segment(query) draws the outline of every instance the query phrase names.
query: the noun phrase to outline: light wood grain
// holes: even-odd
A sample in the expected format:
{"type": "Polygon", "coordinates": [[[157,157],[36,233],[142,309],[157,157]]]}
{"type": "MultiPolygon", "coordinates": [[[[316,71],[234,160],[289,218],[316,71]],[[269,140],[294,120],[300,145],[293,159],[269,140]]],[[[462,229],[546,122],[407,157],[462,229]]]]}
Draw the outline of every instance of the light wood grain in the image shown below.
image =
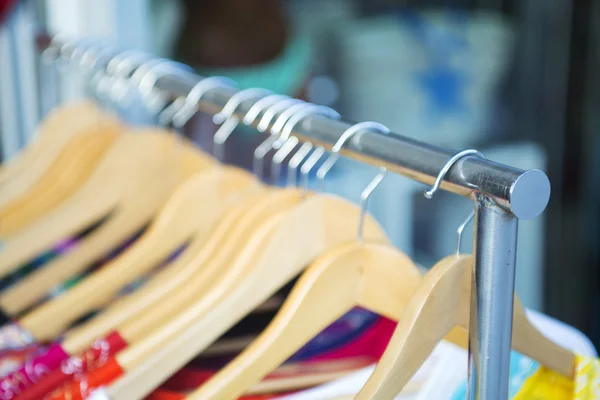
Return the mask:
{"type": "MultiPolygon", "coordinates": [[[[395,397],[402,389],[450,329],[459,326],[468,330],[473,261],[471,256],[451,256],[442,260],[427,273],[421,285],[417,290],[404,313],[384,354],[371,377],[357,396],[356,400],[386,400],[395,397]]],[[[514,349],[548,367],[568,376],[572,376],[574,357],[572,353],[550,341],[529,322],[518,299],[515,302],[512,345],[514,349]]]]}
{"type": "Polygon", "coordinates": [[[301,201],[302,195],[298,190],[274,192],[250,208],[229,233],[226,239],[222,242],[217,251],[207,262],[199,262],[195,259],[191,261],[191,267],[195,267],[197,273],[169,294],[168,298],[150,305],[144,312],[119,326],[119,333],[130,343],[137,343],[149,334],[165,325],[181,311],[197,303],[202,296],[198,294],[209,292],[218,283],[234,261],[237,250],[241,248],[251,240],[257,229],[270,215],[277,214],[290,209],[301,201]]]}
{"type": "MultiPolygon", "coordinates": [[[[400,319],[409,301],[421,282],[421,273],[406,255],[388,245],[360,243],[343,244],[326,252],[312,263],[295,286],[279,313],[262,334],[244,351],[217,374],[187,398],[194,399],[236,399],[295,353],[312,338],[336,320],[356,306],[365,308],[396,321],[400,319]]],[[[466,331],[463,331],[462,345],[467,343],[466,331]]]]}
{"type": "Polygon", "coordinates": [[[110,264],[95,272],[62,296],[47,303],[22,319],[21,323],[31,331],[36,337],[60,334],[75,319],[107,303],[121,289],[146,274],[154,267],[194,236],[207,240],[218,221],[227,204],[227,200],[241,191],[257,184],[252,175],[235,168],[213,168],[192,178],[180,187],[160,212],[157,219],[135,244],[110,264]],[[55,316],[50,322],[48,316],[55,316]]]}
{"type": "Polygon", "coordinates": [[[0,237],[7,238],[19,231],[57,206],[75,192],[90,176],[106,152],[110,148],[124,128],[119,124],[106,121],[94,125],[85,132],[74,138],[67,143],[59,156],[42,177],[20,196],[0,209],[0,237]]]}
{"type": "MultiPolygon", "coordinates": [[[[302,271],[316,257],[332,247],[355,239],[360,212],[357,207],[341,199],[317,194],[288,211],[265,222],[249,243],[239,252],[235,262],[211,290],[203,294],[201,300],[177,315],[169,324],[154,332],[142,342],[117,355],[118,362],[128,373],[108,389],[112,399],[142,398],[174,372],[207,347],[232,326],[302,271]]],[[[386,239],[381,229],[371,218],[367,218],[365,225],[365,240],[384,243],[386,239]]]]}
{"type": "Polygon", "coordinates": [[[167,301],[170,294],[190,279],[198,272],[198,268],[207,263],[222,243],[227,239],[232,228],[243,216],[248,208],[265,195],[266,189],[258,185],[248,196],[240,199],[240,203],[234,203],[233,208],[226,212],[208,239],[204,241],[194,239],[184,253],[167,268],[160,271],[150,279],[148,283],[138,290],[113,303],[99,315],[84,324],[73,329],[67,333],[63,342],[63,348],[71,354],[76,354],[86,349],[94,340],[119,327],[123,323],[134,318],[147,309],[151,309],[154,304],[167,301]]]}
{"type": "MultiPolygon", "coordinates": [[[[156,189],[140,189],[139,193],[149,195],[141,200],[137,200],[132,196],[126,201],[120,202],[117,208],[110,213],[110,218],[82,240],[78,242],[75,248],[53,260],[42,268],[33,272],[8,290],[0,298],[0,304],[5,312],[11,315],[16,315],[33,304],[44,298],[53,287],[82,272],[92,263],[104,256],[126,241],[145,226],[148,225],[168,199],[177,186],[195,174],[210,167],[207,163],[204,156],[199,156],[199,152],[191,146],[186,145],[173,154],[176,170],[171,173],[172,177],[157,185],[156,189]]],[[[152,181],[145,184],[151,185],[152,181]]]]}
{"type": "Polygon", "coordinates": [[[6,206],[23,194],[45,175],[47,171],[54,163],[62,152],[64,148],[71,140],[99,123],[103,123],[110,117],[91,102],[81,102],[73,104],[62,106],[54,110],[45,117],[36,131],[34,140],[23,152],[0,169],[0,207],[6,206]]]}

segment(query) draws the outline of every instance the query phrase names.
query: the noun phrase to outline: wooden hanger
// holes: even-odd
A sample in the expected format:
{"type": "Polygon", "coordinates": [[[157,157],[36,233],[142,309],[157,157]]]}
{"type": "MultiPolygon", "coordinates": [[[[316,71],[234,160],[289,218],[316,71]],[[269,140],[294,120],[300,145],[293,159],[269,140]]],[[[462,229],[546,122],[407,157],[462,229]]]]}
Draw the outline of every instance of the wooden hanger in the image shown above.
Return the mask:
{"type": "Polygon", "coordinates": [[[267,217],[276,212],[280,212],[290,208],[301,201],[301,194],[296,190],[269,191],[254,199],[255,204],[240,204],[241,209],[233,211],[234,222],[225,217],[224,222],[197,253],[190,248],[185,255],[174,262],[173,268],[169,268],[170,274],[165,271],[153,278],[149,285],[114,307],[104,315],[66,336],[63,347],[70,352],[79,352],[90,344],[95,339],[116,327],[120,335],[130,344],[138,342],[155,328],[166,325],[175,314],[193,300],[198,298],[198,294],[208,289],[221,271],[226,270],[239,249],[249,241],[267,217]]]}
{"type": "MultiPolygon", "coordinates": [[[[239,204],[221,223],[207,243],[192,243],[186,255],[180,256],[168,271],[156,275],[146,287],[120,301],[100,316],[68,333],[63,346],[69,352],[80,352],[92,341],[119,325],[118,331],[129,343],[133,343],[141,338],[142,334],[147,334],[154,327],[165,323],[174,314],[196,298],[196,294],[208,287],[218,272],[227,268],[227,264],[234,255],[236,249],[240,248],[248,241],[249,237],[265,218],[277,211],[282,211],[300,202],[302,195],[296,190],[271,191],[261,194],[244,204],[239,204]]],[[[232,116],[231,112],[244,97],[256,95],[256,90],[243,91],[232,98],[224,108],[225,119],[232,116]]],[[[223,145],[230,132],[225,136],[215,135],[215,148],[223,145]]]]}
{"type": "MultiPolygon", "coordinates": [[[[169,171],[157,172],[157,177],[164,176],[156,184],[147,178],[144,184],[122,198],[117,208],[111,211],[109,218],[77,244],[75,248],[32,273],[0,295],[0,306],[7,315],[16,316],[43,299],[52,288],[68,279],[81,273],[91,264],[130,238],[147,224],[158,212],[178,185],[197,172],[211,168],[213,162],[190,144],[181,144],[171,160],[173,165],[164,167],[169,171]],[[170,175],[174,174],[172,179],[165,175],[166,172],[170,175]],[[171,171],[174,165],[178,171],[171,171]],[[136,196],[144,196],[140,201],[136,196]]],[[[109,173],[110,164],[119,162],[117,153],[112,156],[108,155],[104,161],[106,175],[109,173]]],[[[169,140],[170,133],[154,130],[155,134],[163,134],[163,140],[169,140]]],[[[96,172],[96,186],[105,180],[96,172]]],[[[67,214],[70,210],[68,205],[59,211],[67,214]]],[[[0,264],[4,256],[0,253],[0,264]]],[[[35,235],[36,230],[28,232],[35,235]]],[[[161,158],[157,158],[156,162],[160,163],[161,158]]],[[[160,168],[160,164],[152,168],[160,168]]],[[[166,141],[165,145],[172,146],[166,141]]],[[[89,197],[86,201],[92,201],[89,197]]]]}
{"type": "MultiPolygon", "coordinates": [[[[345,244],[324,253],[307,269],[293,289],[280,311],[262,334],[250,346],[199,389],[190,395],[191,399],[217,398],[222,399],[236,399],[295,353],[312,338],[336,320],[355,307],[360,306],[396,321],[400,319],[411,297],[421,282],[421,273],[407,256],[389,245],[360,242],[361,232],[358,233],[359,242],[345,244]]],[[[384,178],[387,170],[383,169],[361,194],[362,215],[365,214],[369,196],[384,178]]],[[[457,331],[449,339],[464,346],[468,344],[468,333],[457,331]]],[[[324,168],[329,169],[327,161],[324,168]]]]}
{"type": "Polygon", "coordinates": [[[3,166],[0,175],[0,207],[5,206],[23,194],[36,182],[42,177],[59,156],[67,144],[75,137],[109,118],[108,114],[102,111],[91,102],[86,101],[69,105],[62,106],[54,110],[46,116],[39,126],[35,138],[28,147],[13,160],[3,166]]]}
{"type": "Polygon", "coordinates": [[[118,330],[121,335],[129,344],[138,343],[150,333],[164,325],[168,324],[178,312],[191,306],[200,299],[198,293],[205,293],[218,283],[223,273],[235,259],[236,252],[246,244],[251,241],[253,236],[266,219],[275,214],[279,214],[288,210],[301,202],[302,194],[296,190],[285,190],[272,193],[263,200],[246,211],[246,214],[232,230],[213,255],[205,261],[196,257],[188,263],[190,269],[195,269],[196,274],[168,294],[166,297],[146,306],[144,311],[120,325],[118,330]]]}
{"type": "MultiPolygon", "coordinates": [[[[355,239],[359,213],[357,207],[339,198],[323,195],[315,195],[290,210],[267,221],[239,254],[236,260],[221,276],[218,282],[195,303],[142,341],[118,354],[117,361],[128,374],[110,387],[111,398],[118,399],[141,398],[193,357],[212,343],[223,333],[284,285],[300,273],[310,261],[329,248],[355,239]]],[[[385,236],[379,227],[371,218],[367,218],[365,225],[365,239],[374,242],[386,242],[385,236]]]]}
{"type": "Polygon", "coordinates": [[[231,238],[230,233],[232,229],[244,216],[248,208],[263,198],[268,191],[264,186],[257,186],[254,191],[237,203],[229,210],[225,212],[223,218],[206,241],[193,240],[187,248],[185,253],[178,257],[169,267],[158,272],[140,289],[114,302],[97,316],[66,333],[62,346],[70,354],[77,354],[85,350],[96,339],[117,328],[121,324],[159,302],[164,300],[181,285],[185,284],[198,270],[198,268],[208,263],[210,259],[224,241],[231,238]],[[193,257],[193,263],[188,259],[193,257]]]}
{"type": "MultiPolygon", "coordinates": [[[[427,273],[420,287],[416,291],[399,323],[391,340],[384,354],[370,378],[355,399],[360,400],[390,399],[398,394],[430,354],[441,339],[453,328],[458,326],[468,330],[469,324],[471,287],[473,274],[473,257],[464,255],[460,256],[453,255],[442,260],[427,273]]],[[[546,338],[528,319],[520,302],[515,296],[513,324],[512,346],[515,350],[568,377],[573,377],[575,355],[546,338]]]]}
{"type": "MultiPolygon", "coordinates": [[[[396,321],[400,320],[407,305],[422,279],[422,274],[406,255],[388,245],[360,243],[350,243],[325,252],[307,270],[295,286],[282,308],[264,332],[243,352],[200,388],[188,396],[189,399],[236,399],[290,357],[318,333],[356,306],[365,308],[396,321]]],[[[463,330],[457,330],[447,338],[453,342],[466,347],[468,343],[468,333],[463,330]]]]}
{"type": "Polygon", "coordinates": [[[82,133],[70,140],[64,147],[61,153],[40,179],[21,195],[10,202],[0,209],[0,237],[9,237],[57,206],[75,192],[90,176],[104,155],[114,143],[125,127],[109,118],[90,126],[82,133]]]}
{"type": "Polygon", "coordinates": [[[195,177],[180,188],[161,211],[159,216],[144,235],[128,250],[100,270],[93,273],[65,294],[41,306],[23,318],[20,323],[38,339],[49,340],[64,332],[68,325],[79,317],[104,305],[122,288],[147,274],[154,267],[195,236],[201,240],[206,240],[217,223],[230,198],[258,184],[252,175],[239,169],[226,167],[212,169],[195,177]]]}
{"type": "MultiPolygon", "coordinates": [[[[190,147],[176,143],[176,139],[164,131],[157,129],[146,129],[121,136],[107,153],[90,178],[76,193],[49,214],[5,242],[0,257],[0,277],[15,270],[24,263],[63,240],[124,207],[132,206],[135,216],[149,212],[151,216],[155,214],[156,206],[156,198],[163,199],[185,178],[184,172],[189,170],[189,163],[196,165],[195,172],[208,168],[214,162],[190,147]]],[[[125,240],[123,236],[119,235],[118,240],[125,240]]]]}

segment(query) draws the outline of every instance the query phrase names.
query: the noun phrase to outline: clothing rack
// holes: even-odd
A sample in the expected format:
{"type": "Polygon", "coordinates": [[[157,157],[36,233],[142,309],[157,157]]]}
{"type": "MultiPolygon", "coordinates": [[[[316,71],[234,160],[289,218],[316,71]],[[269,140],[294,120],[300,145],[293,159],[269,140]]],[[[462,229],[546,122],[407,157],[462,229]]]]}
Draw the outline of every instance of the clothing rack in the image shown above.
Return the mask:
{"type": "MultiPolygon", "coordinates": [[[[486,400],[504,400],[508,398],[508,392],[518,219],[532,219],[544,211],[550,197],[550,183],[544,172],[537,170],[525,171],[491,161],[476,155],[469,155],[460,159],[449,168],[441,184],[441,189],[472,199],[475,207],[474,240],[475,263],[470,320],[470,398],[486,400]]],[[[391,171],[426,184],[433,184],[442,170],[456,153],[395,134],[386,135],[363,130],[352,137],[341,149],[341,154],[391,171]]],[[[292,134],[305,141],[320,145],[329,150],[352,124],[316,115],[305,118],[294,127],[292,134]]],[[[96,70],[104,70],[111,59],[120,53],[117,49],[112,52],[94,50],[89,42],[64,41],[41,34],[38,38],[38,49],[43,50],[51,49],[59,57],[66,60],[77,60],[76,52],[83,53],[96,70]]],[[[182,71],[183,73],[157,77],[155,87],[173,99],[186,96],[203,77],[182,71]]],[[[197,106],[200,111],[213,115],[221,111],[236,90],[224,85],[207,91],[197,106]]],[[[243,101],[234,112],[240,121],[258,99],[243,101]]]]}

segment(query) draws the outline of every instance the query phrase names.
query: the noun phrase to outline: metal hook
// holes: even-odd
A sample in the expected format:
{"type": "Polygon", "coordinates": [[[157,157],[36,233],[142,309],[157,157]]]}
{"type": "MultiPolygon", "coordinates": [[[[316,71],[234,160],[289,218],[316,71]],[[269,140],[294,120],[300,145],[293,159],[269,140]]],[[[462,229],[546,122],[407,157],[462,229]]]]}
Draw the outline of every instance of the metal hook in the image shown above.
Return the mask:
{"type": "Polygon", "coordinates": [[[343,146],[357,133],[361,130],[374,130],[387,135],[390,131],[387,127],[382,124],[375,122],[368,121],[355,124],[346,130],[340,137],[333,147],[332,146],[331,154],[317,172],[317,177],[323,190],[325,186],[324,182],[326,175],[337,161],[339,158],[339,153],[343,146]]]}
{"type": "Polygon", "coordinates": [[[358,241],[361,242],[363,238],[364,221],[368,210],[368,201],[372,193],[384,179],[387,173],[387,169],[381,166],[380,171],[364,190],[361,194],[360,199],[360,216],[358,230],[358,241]]]}
{"type": "Polygon", "coordinates": [[[303,191],[304,197],[307,193],[309,188],[309,176],[310,172],[318,162],[322,158],[325,153],[325,149],[321,146],[317,146],[314,151],[311,155],[301,167],[300,174],[302,179],[303,187],[303,191]]]}
{"type": "Polygon", "coordinates": [[[471,211],[471,212],[467,218],[457,229],[457,244],[456,255],[459,256],[460,254],[461,243],[462,237],[463,232],[466,226],[473,220],[474,216],[474,211],[471,211]]]}
{"type": "Polygon", "coordinates": [[[265,132],[268,128],[276,114],[296,104],[306,103],[303,101],[298,99],[290,98],[286,96],[286,98],[279,101],[268,107],[260,121],[257,126],[257,130],[260,132],[265,132]]]}
{"type": "Polygon", "coordinates": [[[130,79],[130,75],[136,70],[137,65],[141,65],[151,59],[151,56],[146,53],[135,51],[126,51],[112,58],[107,65],[106,69],[109,74],[113,75],[115,80],[113,90],[115,100],[123,108],[127,107],[132,102],[129,95],[132,88],[130,79]]]}
{"type": "Polygon", "coordinates": [[[287,180],[289,185],[298,186],[297,177],[297,170],[300,165],[309,154],[313,148],[313,144],[309,142],[305,142],[296,153],[292,158],[288,166],[288,176],[287,180]]]}
{"type": "Polygon", "coordinates": [[[233,95],[227,102],[221,111],[213,117],[213,122],[216,124],[221,124],[213,138],[213,152],[218,161],[224,161],[224,146],[226,141],[238,125],[240,121],[234,114],[241,103],[249,99],[262,96],[267,96],[273,93],[268,90],[260,88],[249,88],[241,91],[233,95]]]}
{"type": "Polygon", "coordinates": [[[47,66],[58,60],[60,53],[61,46],[60,43],[68,40],[63,34],[59,34],[52,37],[48,46],[42,53],[42,60],[47,66]]]}
{"type": "MultiPolygon", "coordinates": [[[[295,147],[299,141],[296,137],[290,136],[295,126],[306,117],[313,115],[320,115],[337,119],[341,117],[336,111],[328,107],[311,104],[298,104],[283,112],[276,122],[273,128],[277,125],[282,126],[279,119],[283,118],[287,121],[284,126],[277,131],[276,134],[280,133],[278,141],[283,143],[280,149],[273,158],[272,163],[272,172],[274,183],[278,183],[281,171],[281,165],[283,161],[295,147]],[[291,115],[288,120],[288,115],[291,115]]],[[[273,147],[277,147],[277,143],[274,143],[273,147]]]]}
{"type": "Polygon", "coordinates": [[[450,158],[443,167],[437,177],[432,187],[428,190],[424,192],[425,198],[431,199],[435,193],[439,188],[446,174],[453,165],[460,159],[466,156],[471,154],[476,155],[479,157],[484,158],[484,155],[478,151],[473,149],[463,150],[464,151],[459,152],[450,158]]]}
{"type": "MultiPolygon", "coordinates": [[[[274,116],[280,111],[284,110],[289,107],[293,107],[296,105],[302,105],[306,104],[305,102],[297,99],[289,98],[288,96],[284,96],[284,98],[270,105],[264,113],[263,116],[257,126],[257,130],[262,131],[266,130],[269,126],[274,116]],[[263,125],[265,129],[262,129],[263,125]]],[[[264,158],[269,151],[273,148],[276,143],[278,144],[276,148],[280,148],[279,137],[272,134],[255,149],[253,155],[253,171],[255,175],[263,180],[264,158]]],[[[282,114],[278,119],[284,117],[282,114]]]]}
{"type": "Polygon", "coordinates": [[[87,38],[80,41],[71,53],[68,60],[75,62],[79,62],[79,67],[83,67],[86,65],[82,63],[82,59],[89,53],[90,49],[95,49],[96,51],[100,48],[108,48],[109,46],[104,40],[96,38],[87,38]]]}
{"type": "Polygon", "coordinates": [[[272,176],[273,184],[276,185],[278,184],[281,173],[281,165],[285,159],[293,150],[299,142],[299,138],[293,136],[288,138],[274,156],[272,162],[272,176]]]}
{"type": "Polygon", "coordinates": [[[284,99],[289,98],[289,96],[281,95],[277,94],[273,94],[261,99],[254,104],[247,113],[242,120],[245,125],[251,125],[261,112],[266,108],[284,99]]]}
{"type": "MultiPolygon", "coordinates": [[[[230,78],[219,76],[214,76],[212,77],[204,78],[193,87],[186,97],[183,98],[183,105],[179,111],[177,111],[173,117],[173,125],[179,128],[183,127],[197,112],[198,104],[206,93],[211,90],[216,88],[225,86],[236,87],[237,83],[230,78]]],[[[179,98],[175,101],[181,101],[179,98]]]]}
{"type": "Polygon", "coordinates": [[[166,101],[163,96],[156,93],[156,82],[162,77],[172,75],[180,75],[184,73],[191,72],[191,68],[183,64],[175,62],[171,60],[162,58],[164,59],[153,59],[139,66],[133,74],[131,80],[137,87],[142,96],[147,107],[151,112],[155,112],[163,107],[166,101]]]}
{"type": "Polygon", "coordinates": [[[238,92],[231,97],[219,113],[215,114],[212,121],[216,124],[220,124],[224,123],[226,119],[230,118],[235,112],[242,102],[257,97],[264,97],[272,94],[272,92],[266,89],[260,88],[248,88],[250,89],[245,89],[238,92]]]}
{"type": "MultiPolygon", "coordinates": [[[[292,117],[297,114],[308,108],[318,107],[314,105],[303,101],[302,102],[295,104],[288,108],[283,111],[275,121],[272,126],[270,130],[272,135],[280,135],[283,128],[292,117]]],[[[283,142],[289,135],[286,137],[280,136],[283,142]]]]}
{"type": "Polygon", "coordinates": [[[72,49],[71,54],[76,51],[78,46],[78,42],[74,39],[66,39],[62,42],[64,43],[59,47],[58,52],[58,58],[70,60],[70,56],[66,56],[66,50],[70,48],[72,49]]]}
{"type": "Polygon", "coordinates": [[[88,46],[82,53],[79,61],[79,65],[89,71],[93,71],[98,69],[97,67],[99,59],[102,56],[110,53],[112,55],[116,54],[116,49],[111,45],[107,43],[103,43],[99,41],[97,44],[88,46]]]}

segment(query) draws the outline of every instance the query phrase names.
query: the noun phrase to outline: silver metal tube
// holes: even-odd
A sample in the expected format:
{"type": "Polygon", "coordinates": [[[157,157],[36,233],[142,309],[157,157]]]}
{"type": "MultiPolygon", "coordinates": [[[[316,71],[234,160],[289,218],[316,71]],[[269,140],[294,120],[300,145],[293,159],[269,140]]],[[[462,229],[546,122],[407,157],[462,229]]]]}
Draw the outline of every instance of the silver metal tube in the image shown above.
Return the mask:
{"type": "MultiPolygon", "coordinates": [[[[542,171],[534,170],[525,171],[477,157],[465,157],[450,169],[441,185],[442,189],[468,197],[472,196],[477,192],[483,192],[495,202],[498,206],[522,219],[532,219],[544,210],[548,202],[550,193],[550,185],[547,177],[542,171]]],[[[395,134],[385,135],[373,132],[363,131],[355,135],[345,145],[340,153],[365,162],[382,167],[426,184],[431,185],[447,161],[455,152],[443,149],[395,134]]],[[[292,134],[305,141],[310,141],[328,150],[352,124],[317,115],[308,116],[295,126],[292,134]]],[[[155,87],[174,98],[186,96],[202,78],[193,74],[186,73],[179,75],[160,76],[155,87]]],[[[237,92],[234,88],[216,87],[205,94],[197,105],[199,110],[214,115],[221,111],[228,101],[237,92]]],[[[241,103],[234,113],[240,120],[258,99],[249,99],[241,103]]],[[[110,56],[99,54],[96,62],[97,68],[104,68],[110,60],[110,56]]],[[[62,56],[69,59],[74,47],[63,48],[62,56]]],[[[39,39],[40,48],[48,45],[50,41],[39,39]]]]}
{"type": "Polygon", "coordinates": [[[517,238],[518,219],[497,207],[481,194],[476,200],[474,249],[475,253],[475,264],[471,294],[470,327],[470,379],[469,388],[470,400],[508,400],[510,356],[511,348],[517,238]]]}

